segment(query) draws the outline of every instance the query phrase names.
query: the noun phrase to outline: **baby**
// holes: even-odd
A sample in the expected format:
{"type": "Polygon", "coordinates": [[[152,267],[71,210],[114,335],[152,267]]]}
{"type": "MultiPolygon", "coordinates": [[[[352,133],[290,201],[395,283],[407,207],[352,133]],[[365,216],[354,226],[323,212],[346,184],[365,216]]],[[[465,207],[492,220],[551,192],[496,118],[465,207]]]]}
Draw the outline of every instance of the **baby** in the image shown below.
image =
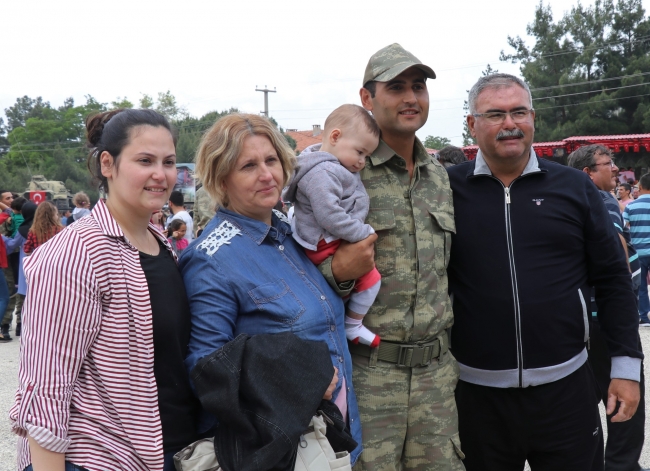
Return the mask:
{"type": "MultiPolygon", "coordinates": [[[[357,105],[345,104],[333,111],[325,121],[322,145],[309,146],[298,158],[298,166],[284,199],[294,203],[294,216],[292,220],[293,237],[304,248],[311,261],[318,265],[334,253],[342,240],[354,243],[364,239],[374,233],[373,228],[364,222],[369,210],[369,198],[358,173],[365,167],[365,158],[373,152],[379,143],[380,130],[374,119],[365,109],[357,105]]],[[[376,347],[380,344],[380,338],[362,325],[362,320],[375,300],[381,284],[381,277],[376,268],[357,280],[355,288],[348,301],[345,322],[346,336],[350,341],[376,347]]]]}

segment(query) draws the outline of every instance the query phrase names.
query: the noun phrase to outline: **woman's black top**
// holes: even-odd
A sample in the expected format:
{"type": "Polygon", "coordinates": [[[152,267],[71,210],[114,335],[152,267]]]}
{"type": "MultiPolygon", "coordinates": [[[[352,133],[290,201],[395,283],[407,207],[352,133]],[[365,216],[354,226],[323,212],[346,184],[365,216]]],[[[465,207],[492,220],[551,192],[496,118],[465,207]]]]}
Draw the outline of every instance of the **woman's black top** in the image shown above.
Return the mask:
{"type": "Polygon", "coordinates": [[[166,248],[161,245],[159,255],[153,256],[140,252],[140,261],[148,284],[153,318],[154,374],[157,383],[158,399],[163,435],[163,446],[165,453],[179,450],[196,440],[196,426],[198,403],[193,394],[184,362],[187,352],[190,335],[190,313],[188,301],[182,277],[172,256],[166,248]]]}

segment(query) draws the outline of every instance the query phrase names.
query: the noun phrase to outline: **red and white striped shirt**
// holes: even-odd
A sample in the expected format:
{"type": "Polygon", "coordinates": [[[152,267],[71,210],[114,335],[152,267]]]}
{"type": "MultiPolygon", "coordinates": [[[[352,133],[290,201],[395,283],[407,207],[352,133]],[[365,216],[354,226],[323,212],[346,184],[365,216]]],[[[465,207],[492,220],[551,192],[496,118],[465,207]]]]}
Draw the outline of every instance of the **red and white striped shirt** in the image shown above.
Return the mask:
{"type": "MultiPolygon", "coordinates": [[[[25,273],[29,289],[23,309],[19,378],[19,385],[10,415],[14,432],[21,436],[18,446],[18,469],[22,470],[31,463],[27,433],[46,449],[65,454],[67,460],[90,470],[163,470],[162,433],[154,371],[152,316],[147,282],[139,260],[139,252],[126,238],[101,199],[89,217],[83,218],[50,240],[25,261],[25,273]]],[[[167,240],[150,225],[150,230],[169,248],[167,240]]]]}

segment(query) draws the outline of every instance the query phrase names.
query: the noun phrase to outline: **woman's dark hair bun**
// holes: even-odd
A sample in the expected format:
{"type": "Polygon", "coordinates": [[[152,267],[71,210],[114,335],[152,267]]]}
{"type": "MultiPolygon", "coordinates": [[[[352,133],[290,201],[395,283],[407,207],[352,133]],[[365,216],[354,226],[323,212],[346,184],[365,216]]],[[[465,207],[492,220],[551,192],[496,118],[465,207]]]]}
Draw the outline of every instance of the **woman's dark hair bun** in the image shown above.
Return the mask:
{"type": "Polygon", "coordinates": [[[100,158],[103,152],[108,152],[113,158],[113,165],[117,167],[119,157],[124,147],[129,143],[131,130],[139,126],[163,127],[169,131],[172,137],[174,145],[176,145],[176,136],[168,120],[162,114],[150,109],[119,109],[91,115],[86,120],[87,147],[91,150],[86,164],[93,178],[101,189],[108,193],[108,181],[102,174],[100,158]]]}
{"type": "Polygon", "coordinates": [[[117,109],[88,116],[86,120],[87,142],[88,147],[93,148],[97,147],[101,139],[104,128],[106,124],[112,117],[125,110],[121,109],[117,109]]]}

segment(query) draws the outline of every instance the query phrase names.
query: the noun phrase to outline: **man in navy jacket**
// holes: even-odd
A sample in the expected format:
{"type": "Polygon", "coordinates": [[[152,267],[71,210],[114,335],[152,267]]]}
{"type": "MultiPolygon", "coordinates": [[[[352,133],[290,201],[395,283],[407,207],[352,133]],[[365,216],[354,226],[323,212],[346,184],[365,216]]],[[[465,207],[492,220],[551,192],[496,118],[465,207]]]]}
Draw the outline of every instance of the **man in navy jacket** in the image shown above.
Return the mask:
{"type": "Polygon", "coordinates": [[[504,73],[482,77],[470,91],[468,125],[480,148],[475,160],[448,169],[454,199],[456,231],[452,241],[449,277],[455,320],[450,344],[461,370],[456,396],[459,413],[459,429],[467,470],[522,470],[527,459],[533,470],[604,470],[602,430],[597,405],[601,396],[586,359],[589,336],[590,287],[594,285],[600,325],[608,341],[612,364],[607,409],[614,423],[631,419],[639,402],[639,383],[642,354],[638,347],[638,324],[635,300],[625,255],[598,191],[585,173],[538,158],[532,148],[535,115],[529,88],[521,79],[504,73]]]}

